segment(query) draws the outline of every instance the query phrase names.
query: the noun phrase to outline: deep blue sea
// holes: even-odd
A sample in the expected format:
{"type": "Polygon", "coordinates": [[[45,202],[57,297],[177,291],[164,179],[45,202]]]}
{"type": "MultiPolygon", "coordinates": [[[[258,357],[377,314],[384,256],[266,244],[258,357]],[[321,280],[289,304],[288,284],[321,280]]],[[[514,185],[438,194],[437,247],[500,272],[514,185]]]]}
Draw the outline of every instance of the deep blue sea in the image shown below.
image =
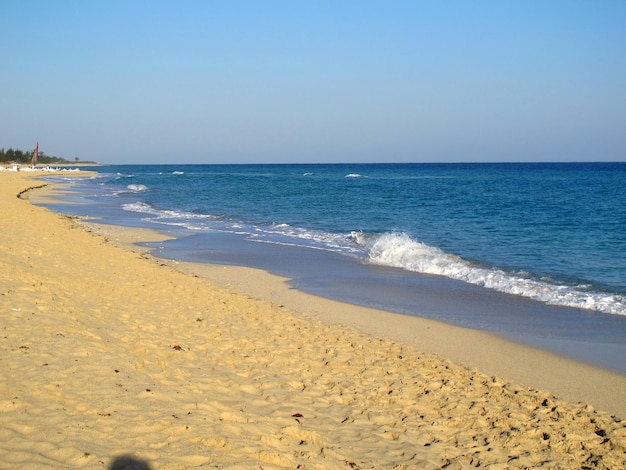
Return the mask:
{"type": "Polygon", "coordinates": [[[94,167],[97,177],[73,181],[74,199],[87,204],[60,207],[63,212],[102,217],[103,222],[156,228],[177,236],[175,240],[154,245],[156,255],[193,261],[255,266],[292,278],[295,287],[342,300],[395,311],[432,317],[471,327],[488,329],[519,337],[544,337],[537,344],[551,343],[589,341],[598,335],[614,346],[626,342],[626,163],[510,163],[506,164],[323,164],[301,165],[140,165],[94,167]],[[608,331],[595,333],[599,324],[608,331]]]}

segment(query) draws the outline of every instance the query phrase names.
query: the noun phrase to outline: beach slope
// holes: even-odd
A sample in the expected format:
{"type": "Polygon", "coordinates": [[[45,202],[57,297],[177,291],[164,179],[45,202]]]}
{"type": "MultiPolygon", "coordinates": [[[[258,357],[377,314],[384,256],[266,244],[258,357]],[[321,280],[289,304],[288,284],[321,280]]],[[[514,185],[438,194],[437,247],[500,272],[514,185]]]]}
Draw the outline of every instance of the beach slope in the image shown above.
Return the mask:
{"type": "Polygon", "coordinates": [[[102,235],[85,229],[71,218],[56,214],[16,197],[21,191],[43,184],[31,175],[0,171],[0,468],[109,468],[116,455],[135,455],[155,469],[235,468],[626,468],[626,423],[604,411],[482,373],[405,344],[286,307],[276,302],[237,292],[175,268],[144,253],[123,249],[102,235]]]}

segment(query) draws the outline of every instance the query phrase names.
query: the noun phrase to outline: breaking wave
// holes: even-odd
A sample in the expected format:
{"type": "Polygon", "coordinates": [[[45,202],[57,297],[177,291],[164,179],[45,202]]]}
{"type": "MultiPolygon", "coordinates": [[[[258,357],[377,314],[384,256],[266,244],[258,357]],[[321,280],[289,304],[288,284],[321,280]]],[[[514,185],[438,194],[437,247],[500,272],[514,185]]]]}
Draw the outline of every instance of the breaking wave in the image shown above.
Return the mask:
{"type": "Polygon", "coordinates": [[[251,224],[218,216],[181,211],[161,210],[141,201],[122,205],[123,210],[146,214],[148,219],[153,222],[195,230],[213,230],[244,235],[249,241],[285,245],[294,245],[331,251],[364,259],[373,264],[398,268],[413,272],[441,276],[509,294],[522,296],[548,304],[593,310],[605,313],[626,315],[626,297],[618,294],[605,293],[591,290],[589,286],[560,284],[553,280],[535,277],[527,273],[507,271],[494,267],[477,264],[437,248],[415,240],[408,233],[398,232],[373,235],[361,232],[352,232],[348,237],[344,234],[302,228],[283,223],[264,225],[251,224]]]}
{"type": "Polygon", "coordinates": [[[148,187],[142,184],[128,184],[125,189],[116,191],[114,194],[135,193],[139,193],[144,192],[148,190],[148,187]]]}
{"type": "Polygon", "coordinates": [[[526,297],[549,304],[594,310],[606,313],[626,315],[626,297],[620,295],[597,292],[585,291],[583,286],[570,286],[557,284],[538,279],[524,273],[514,273],[495,268],[480,266],[431,246],[414,240],[407,233],[389,233],[378,236],[370,237],[360,232],[354,232],[351,237],[358,244],[364,246],[369,262],[380,265],[401,268],[409,271],[442,276],[502,292],[526,297]]]}

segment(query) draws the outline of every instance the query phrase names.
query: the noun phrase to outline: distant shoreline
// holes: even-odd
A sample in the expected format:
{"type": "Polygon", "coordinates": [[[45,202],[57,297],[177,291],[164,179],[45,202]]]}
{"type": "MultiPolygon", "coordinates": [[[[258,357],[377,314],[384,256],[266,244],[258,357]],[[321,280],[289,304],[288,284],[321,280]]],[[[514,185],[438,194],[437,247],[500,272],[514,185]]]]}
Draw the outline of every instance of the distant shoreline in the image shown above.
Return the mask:
{"type": "Polygon", "coordinates": [[[106,166],[97,162],[79,163],[58,163],[42,164],[38,164],[34,166],[29,164],[22,163],[8,162],[0,163],[0,170],[9,171],[35,170],[49,168],[66,168],[89,167],[93,167],[106,166]]]}

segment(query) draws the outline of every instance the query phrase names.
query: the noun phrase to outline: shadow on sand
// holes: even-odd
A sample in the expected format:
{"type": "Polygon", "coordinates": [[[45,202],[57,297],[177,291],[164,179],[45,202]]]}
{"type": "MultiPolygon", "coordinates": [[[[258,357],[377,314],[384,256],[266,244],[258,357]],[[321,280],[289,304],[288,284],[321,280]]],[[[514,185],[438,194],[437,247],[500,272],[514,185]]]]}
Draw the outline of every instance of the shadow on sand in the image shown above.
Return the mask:
{"type": "Polygon", "coordinates": [[[152,468],[147,461],[139,459],[131,455],[123,455],[115,458],[110,465],[109,470],[152,470],[152,468]]]}

